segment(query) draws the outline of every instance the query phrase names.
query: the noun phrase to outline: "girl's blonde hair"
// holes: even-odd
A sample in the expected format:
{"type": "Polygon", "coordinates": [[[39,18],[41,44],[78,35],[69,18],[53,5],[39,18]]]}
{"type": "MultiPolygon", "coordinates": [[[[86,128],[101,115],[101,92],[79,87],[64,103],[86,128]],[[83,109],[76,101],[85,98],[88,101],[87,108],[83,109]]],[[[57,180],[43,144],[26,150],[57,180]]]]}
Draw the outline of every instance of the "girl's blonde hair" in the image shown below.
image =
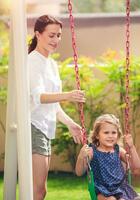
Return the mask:
{"type": "Polygon", "coordinates": [[[118,133],[118,138],[120,138],[122,134],[122,132],[119,120],[115,115],[111,114],[104,114],[100,116],[95,120],[93,127],[93,131],[92,129],[89,139],[89,141],[97,146],[99,146],[99,139],[98,141],[97,137],[101,128],[101,125],[104,123],[108,123],[113,125],[116,126],[118,133]]]}

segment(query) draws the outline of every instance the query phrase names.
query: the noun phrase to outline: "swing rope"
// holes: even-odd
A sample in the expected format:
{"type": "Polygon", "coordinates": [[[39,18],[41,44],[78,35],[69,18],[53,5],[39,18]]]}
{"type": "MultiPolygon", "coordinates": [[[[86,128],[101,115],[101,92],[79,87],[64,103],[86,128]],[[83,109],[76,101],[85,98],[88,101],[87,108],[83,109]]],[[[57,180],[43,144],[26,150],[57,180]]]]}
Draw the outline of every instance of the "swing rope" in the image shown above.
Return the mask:
{"type": "MultiPolygon", "coordinates": [[[[70,26],[71,30],[72,42],[73,54],[74,52],[73,56],[75,68],[76,80],[77,89],[80,90],[80,80],[79,76],[78,61],[78,55],[76,41],[75,27],[73,14],[72,13],[72,5],[71,0],[68,0],[68,6],[69,14],[70,26]]],[[[79,105],[80,118],[82,130],[83,138],[83,144],[86,144],[87,142],[87,136],[86,136],[87,134],[85,126],[84,112],[83,109],[83,103],[79,103],[78,105],[79,105]]]]}
{"type": "MultiPolygon", "coordinates": [[[[125,122],[124,131],[125,135],[130,134],[130,124],[129,126],[130,120],[130,105],[129,88],[130,66],[130,0],[126,0],[126,58],[125,75],[125,122]]],[[[131,173],[129,161],[130,157],[129,155],[130,153],[129,147],[126,145],[125,144],[126,153],[127,169],[128,181],[130,185],[131,183],[131,173]]]]}
{"type": "MultiPolygon", "coordinates": [[[[130,105],[129,90],[129,82],[130,66],[130,0],[126,0],[126,66],[124,67],[126,67],[125,71],[126,69],[125,78],[125,105],[126,103],[125,110],[125,135],[130,134],[129,117],[130,119],[129,113],[130,109],[130,105]]],[[[128,149],[127,151],[129,151],[128,149]]]]}
{"type": "MultiPolygon", "coordinates": [[[[68,0],[68,7],[69,15],[70,25],[72,41],[73,55],[75,70],[76,77],[76,81],[77,89],[80,90],[80,80],[79,76],[78,61],[78,56],[76,42],[75,26],[74,22],[74,18],[72,12],[72,4],[71,0],[68,0]]],[[[87,157],[87,162],[89,170],[88,168],[87,170],[88,184],[88,188],[90,195],[91,199],[93,200],[97,200],[96,192],[95,191],[94,180],[93,171],[91,169],[88,158],[87,157]]],[[[85,126],[84,112],[83,107],[83,103],[78,103],[79,107],[80,119],[82,128],[83,144],[87,144],[87,134],[85,126]]]]}
{"type": "MultiPolygon", "coordinates": [[[[129,115],[130,107],[129,88],[129,84],[130,64],[130,0],[126,0],[126,54],[125,79],[125,92],[126,90],[125,97],[125,105],[126,103],[125,110],[125,135],[129,134],[130,132],[129,120],[130,116],[129,115]]],[[[71,0],[68,0],[68,6],[70,25],[72,41],[73,55],[75,70],[76,77],[76,81],[77,89],[80,90],[80,82],[78,64],[78,55],[76,41],[75,27],[73,14],[72,13],[72,4],[71,0]]],[[[89,189],[90,195],[92,200],[97,200],[97,197],[95,191],[94,182],[94,178],[93,173],[89,164],[89,162],[87,162],[89,166],[88,178],[89,184],[89,189]]],[[[78,103],[79,107],[80,119],[82,128],[83,140],[83,144],[87,144],[87,134],[85,126],[84,112],[83,109],[83,103],[78,103]]],[[[126,157],[127,161],[128,179],[129,183],[131,183],[131,175],[129,161],[129,150],[128,146],[126,146],[126,150],[127,154],[126,157]]]]}

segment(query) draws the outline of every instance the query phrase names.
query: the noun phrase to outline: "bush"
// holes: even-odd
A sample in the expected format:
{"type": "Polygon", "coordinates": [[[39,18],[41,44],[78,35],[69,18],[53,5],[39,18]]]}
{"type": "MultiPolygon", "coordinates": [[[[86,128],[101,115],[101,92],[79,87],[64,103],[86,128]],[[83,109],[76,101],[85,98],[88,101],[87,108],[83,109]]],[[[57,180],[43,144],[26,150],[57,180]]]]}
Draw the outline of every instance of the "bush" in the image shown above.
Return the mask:
{"type": "MultiPolygon", "coordinates": [[[[92,124],[95,118],[102,114],[107,112],[111,112],[115,114],[121,118],[121,122],[123,122],[125,103],[124,104],[125,90],[125,67],[125,57],[123,53],[119,53],[113,50],[109,50],[97,60],[92,59],[87,57],[81,56],[78,61],[79,65],[79,72],[81,87],[81,89],[85,91],[86,95],[86,102],[84,106],[85,124],[87,130],[88,134],[92,128],[92,124]]],[[[133,130],[134,143],[136,141],[136,130],[140,125],[138,119],[139,119],[140,99],[140,57],[131,56],[130,73],[130,88],[131,110],[131,123],[133,130]]],[[[75,163],[79,149],[78,145],[74,144],[73,139],[69,136],[68,129],[64,125],[59,123],[57,131],[57,138],[53,142],[54,149],[57,154],[64,153],[65,161],[70,161],[73,171],[75,167],[75,163]]],[[[8,34],[6,26],[0,22],[0,42],[2,47],[0,54],[0,82],[7,82],[8,65],[9,45],[8,40],[8,34]]],[[[60,63],[59,61],[60,71],[60,75],[63,82],[63,90],[68,91],[76,89],[75,74],[73,63],[73,58],[68,58],[60,63]]],[[[76,122],[80,124],[79,115],[79,110],[78,106],[74,103],[67,102],[63,102],[62,106],[64,109],[76,122]]],[[[7,89],[6,84],[0,86],[0,103],[6,104],[7,96],[7,89]]],[[[53,58],[57,60],[59,59],[59,55],[54,53],[53,58]]],[[[0,126],[5,129],[1,119],[0,120],[0,126]]],[[[124,128],[122,123],[122,127],[124,128]]]]}
{"type": "MultiPolygon", "coordinates": [[[[112,107],[114,113],[117,113],[121,120],[123,131],[124,129],[124,124],[123,124],[125,116],[124,117],[125,101],[125,80],[125,65],[126,67],[125,61],[125,57],[124,53],[118,53],[114,51],[110,50],[109,50],[101,57],[100,61],[104,64],[100,65],[98,61],[95,66],[105,73],[108,85],[110,85],[110,89],[109,89],[108,93],[112,91],[113,94],[116,94],[114,98],[109,99],[109,103],[112,107]]],[[[129,90],[130,104],[130,124],[132,128],[132,133],[134,140],[134,144],[136,141],[136,130],[139,126],[140,128],[139,119],[140,99],[140,58],[135,56],[131,56],[130,59],[130,80],[129,84],[130,86],[129,90]]]]}
{"type": "MultiPolygon", "coordinates": [[[[102,113],[104,112],[106,106],[103,100],[106,97],[105,90],[106,85],[104,81],[97,78],[94,74],[93,60],[89,58],[85,57],[80,57],[79,60],[79,73],[81,85],[81,89],[85,91],[86,95],[86,102],[84,106],[85,120],[85,124],[87,128],[87,132],[89,132],[92,127],[93,120],[102,113]]],[[[72,168],[74,172],[75,167],[75,163],[77,158],[77,155],[79,150],[79,146],[74,143],[72,138],[69,136],[68,129],[62,124],[58,124],[57,137],[53,142],[53,146],[55,146],[55,154],[64,153],[65,161],[69,161],[72,167],[72,168]]],[[[75,89],[76,89],[75,76],[74,66],[72,64],[72,58],[67,58],[67,59],[60,63],[60,75],[62,80],[63,86],[63,90],[65,91],[69,91],[75,89]]],[[[78,106],[74,103],[67,102],[63,102],[62,106],[65,111],[78,123],[80,124],[79,115],[79,110],[78,106]]]]}
{"type": "MultiPolygon", "coordinates": [[[[118,53],[112,50],[108,50],[105,54],[100,57],[96,62],[86,57],[79,57],[79,70],[81,85],[81,89],[85,90],[86,96],[86,102],[84,106],[85,120],[85,124],[87,128],[88,134],[92,128],[92,124],[95,118],[101,114],[106,113],[113,113],[118,116],[121,120],[123,131],[124,129],[124,123],[123,125],[125,102],[124,100],[125,96],[125,57],[123,53],[118,53]],[[99,75],[97,77],[98,71],[99,75]]],[[[136,141],[136,128],[140,125],[138,119],[139,121],[140,95],[140,58],[132,56],[131,58],[130,71],[130,83],[131,115],[131,120],[130,122],[133,129],[132,133],[134,140],[134,144],[136,141]]],[[[64,153],[65,161],[70,161],[73,171],[74,171],[77,155],[79,150],[79,146],[75,144],[72,139],[69,135],[68,130],[64,125],[58,124],[57,138],[54,140],[53,144],[55,147],[55,151],[57,154],[64,153]]],[[[64,61],[60,63],[60,70],[61,78],[63,82],[63,89],[66,91],[73,90],[76,84],[75,81],[75,74],[73,66],[69,64],[71,64],[73,58],[69,58],[64,61]]],[[[67,113],[77,122],[80,123],[79,118],[79,112],[78,107],[74,104],[67,102],[63,102],[62,106],[67,113]]]]}
{"type": "Polygon", "coordinates": [[[2,103],[6,103],[7,95],[7,89],[4,83],[6,82],[7,78],[8,69],[9,53],[9,43],[8,36],[9,38],[8,30],[5,24],[3,23],[5,22],[0,22],[0,43],[1,47],[0,52],[0,83],[1,81],[0,90],[0,102],[2,103]]]}

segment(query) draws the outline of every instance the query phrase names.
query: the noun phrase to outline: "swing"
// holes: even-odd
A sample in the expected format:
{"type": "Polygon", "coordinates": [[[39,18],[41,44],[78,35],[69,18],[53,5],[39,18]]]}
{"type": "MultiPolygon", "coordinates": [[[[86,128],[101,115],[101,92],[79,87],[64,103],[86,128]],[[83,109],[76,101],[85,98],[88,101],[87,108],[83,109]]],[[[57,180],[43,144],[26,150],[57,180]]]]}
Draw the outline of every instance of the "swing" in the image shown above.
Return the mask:
{"type": "MultiPolygon", "coordinates": [[[[74,18],[72,14],[72,5],[71,0],[68,0],[68,6],[69,14],[70,24],[72,39],[72,46],[74,54],[73,57],[74,58],[75,70],[76,77],[77,89],[81,90],[80,89],[80,82],[78,66],[78,56],[76,44],[75,39],[75,35],[74,22],[74,18]]],[[[90,166],[88,159],[87,158],[88,168],[87,173],[88,185],[88,189],[90,194],[91,200],[97,200],[97,198],[95,190],[94,181],[94,177],[93,172],[90,166]]],[[[83,103],[79,103],[78,106],[79,104],[80,119],[82,128],[83,138],[83,144],[87,144],[87,139],[86,134],[87,136],[85,125],[84,114],[83,107],[83,103]]]]}
{"type": "Polygon", "coordinates": [[[88,168],[87,173],[88,185],[88,189],[91,199],[92,200],[98,200],[96,194],[95,190],[94,177],[93,172],[90,165],[88,158],[87,159],[88,168]]]}
{"type": "MultiPolygon", "coordinates": [[[[125,131],[125,135],[130,134],[130,130],[129,121],[130,117],[129,114],[130,106],[129,89],[129,80],[130,64],[130,0],[126,0],[126,63],[125,80],[125,92],[126,90],[125,99],[125,105],[126,103],[125,110],[125,125],[124,129],[125,131]]],[[[130,154],[128,146],[125,147],[127,153],[126,154],[126,158],[127,162],[126,170],[128,182],[131,186],[131,171],[129,161],[129,157],[130,159],[129,154],[130,154]]]]}
{"type": "MultiPolygon", "coordinates": [[[[129,134],[130,133],[129,120],[129,106],[130,102],[129,95],[129,77],[130,57],[130,40],[129,42],[130,36],[130,0],[126,0],[126,64],[125,83],[125,89],[126,93],[125,96],[125,105],[126,103],[125,110],[125,135],[129,134]]],[[[75,34],[74,19],[72,12],[72,4],[71,0],[68,0],[68,6],[70,25],[72,41],[72,46],[74,55],[73,56],[75,68],[75,72],[76,78],[77,89],[80,90],[80,82],[78,66],[78,56],[76,42],[75,40],[76,38],[75,34]]],[[[88,158],[87,157],[88,171],[87,169],[88,188],[90,194],[91,200],[97,200],[97,196],[95,190],[94,175],[89,162],[88,158]]],[[[83,144],[87,144],[87,139],[86,134],[87,136],[85,125],[84,115],[83,108],[83,103],[79,103],[80,120],[81,122],[83,137],[83,144]]],[[[126,145],[126,151],[127,167],[127,176],[129,184],[131,184],[131,172],[129,162],[129,149],[126,145]]]]}
{"type": "MultiPolygon", "coordinates": [[[[72,46],[74,54],[73,57],[74,58],[75,70],[76,77],[77,89],[81,90],[80,89],[80,82],[78,66],[78,56],[76,44],[75,39],[75,35],[74,22],[74,18],[72,14],[72,5],[71,0],[68,0],[68,6],[69,14],[70,24],[72,39],[72,46]]],[[[97,198],[94,185],[94,178],[93,171],[91,169],[90,164],[87,158],[88,168],[87,173],[88,185],[88,189],[90,194],[91,200],[97,200],[97,198]]],[[[79,103],[78,106],[79,104],[80,119],[82,128],[83,138],[83,144],[85,144],[87,143],[87,139],[86,134],[87,136],[85,125],[84,114],[83,107],[83,103],[79,103]]]]}

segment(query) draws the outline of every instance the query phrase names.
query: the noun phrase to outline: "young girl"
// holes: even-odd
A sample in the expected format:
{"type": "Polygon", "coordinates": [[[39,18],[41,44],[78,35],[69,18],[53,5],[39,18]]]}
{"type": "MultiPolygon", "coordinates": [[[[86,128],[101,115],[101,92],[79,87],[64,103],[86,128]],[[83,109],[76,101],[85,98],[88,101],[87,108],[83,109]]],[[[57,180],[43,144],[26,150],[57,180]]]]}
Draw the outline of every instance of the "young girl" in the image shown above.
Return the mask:
{"type": "Polygon", "coordinates": [[[28,64],[30,71],[31,113],[32,135],[32,147],[33,179],[33,190],[34,200],[44,200],[46,193],[46,179],[47,179],[50,162],[51,152],[51,140],[55,138],[56,120],[58,120],[65,124],[68,128],[73,137],[74,141],[77,143],[81,143],[82,141],[81,127],[70,118],[62,109],[59,102],[64,101],[81,102],[85,102],[84,92],[79,90],[64,92],[61,91],[61,81],[59,75],[57,63],[49,55],[54,52],[58,46],[61,39],[62,23],[58,20],[51,16],[43,15],[37,19],[34,28],[34,36],[29,46],[28,64]]]}
{"type": "MultiPolygon", "coordinates": [[[[121,135],[121,130],[119,120],[114,115],[110,114],[104,114],[96,119],[93,127],[93,131],[91,137],[92,142],[90,146],[84,145],[79,154],[78,159],[76,165],[76,173],[79,177],[86,172],[87,166],[87,157],[89,157],[91,167],[93,171],[94,175],[95,189],[97,196],[98,200],[129,200],[140,199],[137,194],[133,189],[128,183],[126,177],[126,173],[122,164],[122,161],[126,163],[126,151],[117,144],[118,141],[121,135]]],[[[130,134],[125,136],[124,137],[125,142],[128,146],[130,151],[130,165],[131,169],[140,169],[140,159],[136,151],[131,135],[130,134]]]]}

